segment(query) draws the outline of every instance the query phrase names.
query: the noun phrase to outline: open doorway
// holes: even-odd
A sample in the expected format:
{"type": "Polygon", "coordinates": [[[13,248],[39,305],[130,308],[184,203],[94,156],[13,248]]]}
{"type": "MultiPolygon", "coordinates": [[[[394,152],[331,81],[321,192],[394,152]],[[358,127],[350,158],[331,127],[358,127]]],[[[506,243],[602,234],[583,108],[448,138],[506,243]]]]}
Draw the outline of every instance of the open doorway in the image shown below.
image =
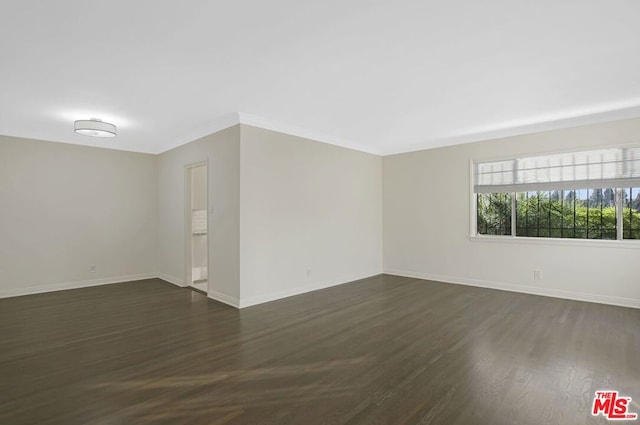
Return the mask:
{"type": "Polygon", "coordinates": [[[186,225],[187,235],[187,285],[207,294],[208,288],[208,226],[208,168],[206,163],[201,163],[188,166],[186,175],[187,191],[186,225]]]}

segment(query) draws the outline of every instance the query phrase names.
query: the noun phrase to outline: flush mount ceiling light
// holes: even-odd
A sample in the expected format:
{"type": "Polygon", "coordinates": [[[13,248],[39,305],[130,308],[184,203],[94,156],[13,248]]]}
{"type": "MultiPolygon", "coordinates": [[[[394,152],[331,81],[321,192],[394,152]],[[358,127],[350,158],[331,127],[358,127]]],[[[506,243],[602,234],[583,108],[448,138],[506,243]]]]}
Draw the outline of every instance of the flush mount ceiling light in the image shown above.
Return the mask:
{"type": "Polygon", "coordinates": [[[115,137],[117,133],[116,125],[110,123],[104,122],[99,119],[95,118],[91,118],[90,120],[79,120],[75,121],[74,126],[74,131],[78,134],[95,137],[115,137]]]}

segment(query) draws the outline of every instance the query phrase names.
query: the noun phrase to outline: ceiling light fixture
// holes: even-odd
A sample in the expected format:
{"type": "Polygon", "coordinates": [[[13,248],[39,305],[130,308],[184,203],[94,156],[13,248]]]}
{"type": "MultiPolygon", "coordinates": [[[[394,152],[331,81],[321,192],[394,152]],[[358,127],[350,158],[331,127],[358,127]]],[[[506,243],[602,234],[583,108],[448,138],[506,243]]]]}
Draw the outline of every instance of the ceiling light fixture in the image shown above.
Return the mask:
{"type": "Polygon", "coordinates": [[[91,118],[90,120],[79,120],[75,121],[74,126],[74,131],[78,134],[95,137],[115,137],[117,133],[117,129],[115,125],[110,123],[104,122],[99,119],[95,118],[91,118]]]}

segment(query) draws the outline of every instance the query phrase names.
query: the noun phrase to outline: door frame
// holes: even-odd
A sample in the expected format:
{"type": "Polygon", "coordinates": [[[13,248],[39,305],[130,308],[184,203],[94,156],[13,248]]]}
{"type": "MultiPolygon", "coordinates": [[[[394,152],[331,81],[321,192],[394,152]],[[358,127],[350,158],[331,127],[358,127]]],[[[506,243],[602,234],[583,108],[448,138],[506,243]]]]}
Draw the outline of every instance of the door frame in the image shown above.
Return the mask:
{"type": "MultiPolygon", "coordinates": [[[[192,285],[192,280],[193,276],[192,271],[192,236],[192,198],[191,194],[192,190],[192,170],[198,167],[205,166],[206,170],[206,180],[207,232],[207,273],[210,277],[210,237],[211,233],[210,220],[209,188],[210,184],[209,179],[210,174],[209,165],[209,159],[203,160],[185,165],[184,170],[184,211],[185,263],[185,277],[184,286],[188,287],[192,285]]],[[[208,291],[210,279],[208,277],[207,282],[207,293],[208,291]]]]}

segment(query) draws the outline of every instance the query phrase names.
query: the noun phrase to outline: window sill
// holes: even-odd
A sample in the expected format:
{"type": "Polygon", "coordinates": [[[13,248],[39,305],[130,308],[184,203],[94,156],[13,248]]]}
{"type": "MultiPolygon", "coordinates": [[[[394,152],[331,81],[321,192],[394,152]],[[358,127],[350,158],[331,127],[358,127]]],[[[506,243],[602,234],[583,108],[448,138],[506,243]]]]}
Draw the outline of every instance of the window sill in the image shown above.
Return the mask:
{"type": "Polygon", "coordinates": [[[577,239],[543,238],[504,236],[476,235],[468,237],[473,242],[482,242],[516,244],[535,245],[560,246],[594,247],[617,248],[640,249],[640,240],[599,240],[577,239]]]}

